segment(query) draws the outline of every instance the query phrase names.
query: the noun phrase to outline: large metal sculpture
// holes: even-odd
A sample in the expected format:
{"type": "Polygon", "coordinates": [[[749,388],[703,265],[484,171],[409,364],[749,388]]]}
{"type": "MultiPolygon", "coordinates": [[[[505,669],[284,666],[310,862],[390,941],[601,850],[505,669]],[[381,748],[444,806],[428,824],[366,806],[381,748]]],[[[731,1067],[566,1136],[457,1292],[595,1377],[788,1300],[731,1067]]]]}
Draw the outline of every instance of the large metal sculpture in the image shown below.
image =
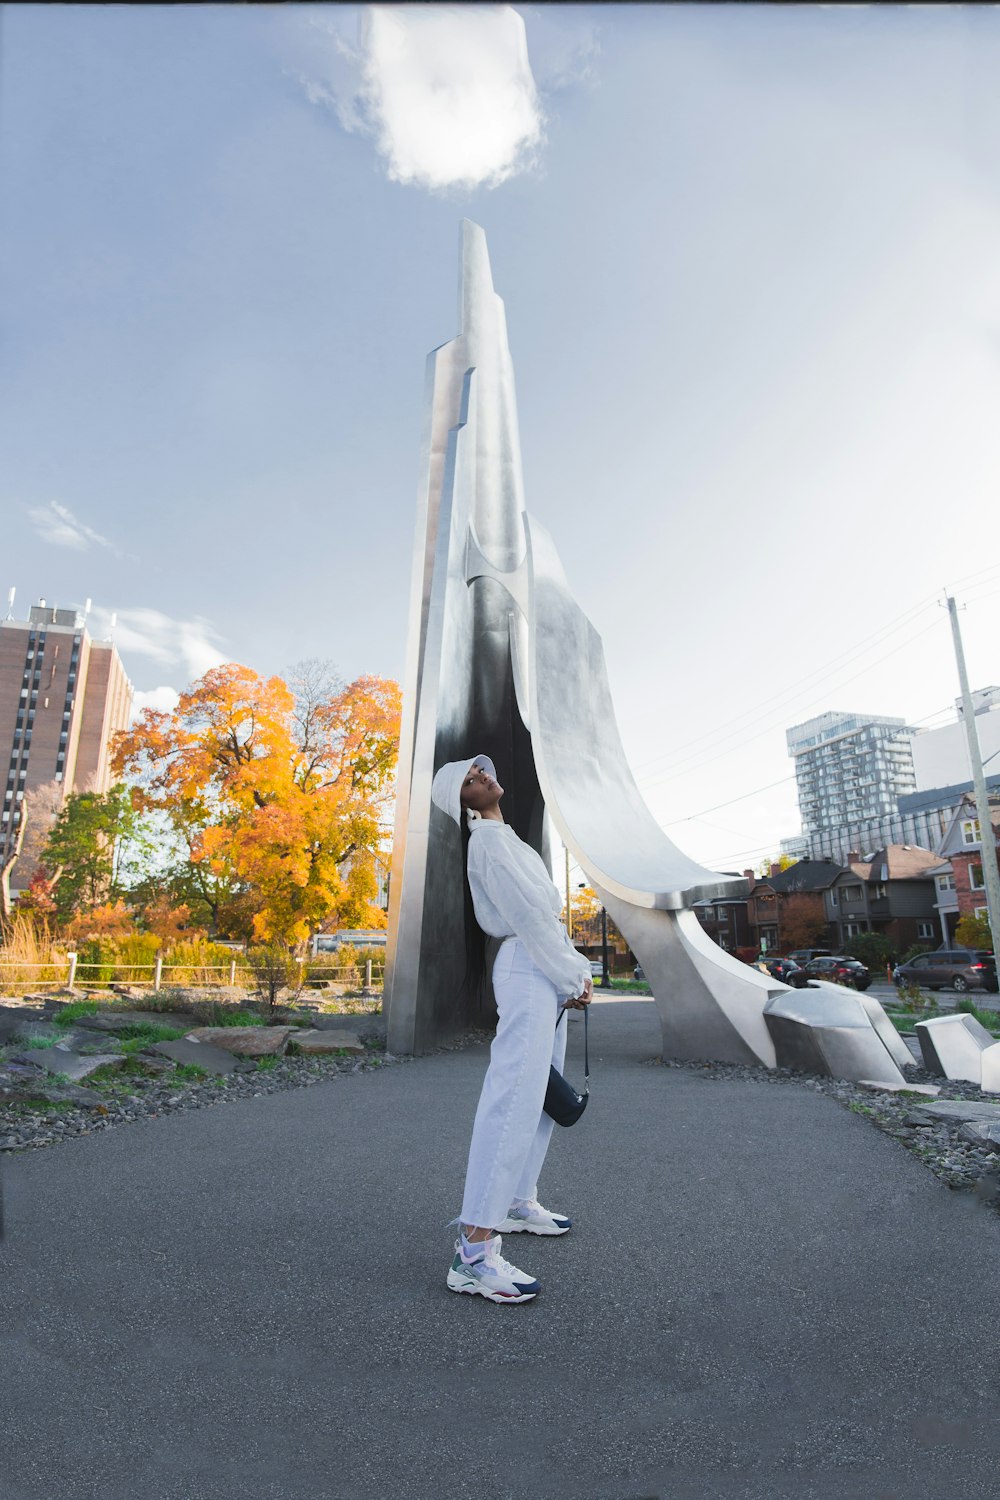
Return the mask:
{"type": "MultiPolygon", "coordinates": [[[[656,824],[635,784],[618,735],[600,638],[571,595],[550,536],[524,509],[513,373],[502,302],[493,290],[485,235],[468,220],[462,226],[461,333],[429,356],[427,392],[392,874],[386,984],[389,1046],[403,1053],[425,1050],[479,1018],[477,977],[467,965],[462,868],[454,824],[430,804],[430,784],[437,765],[479,750],[493,757],[506,792],[503,813],[519,835],[546,855],[546,816],[582,868],[644,967],[658,1004],[666,1055],[776,1066],[782,1059],[783,1038],[797,1035],[799,1012],[780,1025],[786,987],[731,957],[706,937],[691,907],[696,900],[746,892],[746,882],[702,867],[679,850],[656,824]]],[[[901,1073],[860,1005],[848,1023],[836,1005],[837,1061],[849,1057],[853,1076],[903,1082],[901,1073]]]]}

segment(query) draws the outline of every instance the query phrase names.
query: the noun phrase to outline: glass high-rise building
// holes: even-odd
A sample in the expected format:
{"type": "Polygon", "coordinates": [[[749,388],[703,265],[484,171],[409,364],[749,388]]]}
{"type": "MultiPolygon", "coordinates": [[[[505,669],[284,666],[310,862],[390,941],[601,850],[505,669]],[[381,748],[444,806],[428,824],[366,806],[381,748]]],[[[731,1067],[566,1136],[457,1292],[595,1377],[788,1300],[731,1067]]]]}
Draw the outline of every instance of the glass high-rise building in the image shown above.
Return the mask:
{"type": "Polygon", "coordinates": [[[842,713],[830,711],[786,730],[787,749],[795,762],[797,788],[803,835],[809,840],[812,857],[832,833],[850,839],[850,830],[897,813],[897,799],[916,790],[911,739],[918,731],[899,718],[842,713]]]}

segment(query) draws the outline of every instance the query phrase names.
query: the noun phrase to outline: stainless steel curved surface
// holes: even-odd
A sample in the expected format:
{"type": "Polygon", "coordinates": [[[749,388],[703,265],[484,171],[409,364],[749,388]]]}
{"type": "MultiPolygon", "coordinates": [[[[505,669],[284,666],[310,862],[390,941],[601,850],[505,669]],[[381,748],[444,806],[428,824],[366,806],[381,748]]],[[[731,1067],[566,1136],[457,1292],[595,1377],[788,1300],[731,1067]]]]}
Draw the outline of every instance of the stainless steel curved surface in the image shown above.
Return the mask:
{"type": "Polygon", "coordinates": [[[507,591],[485,576],[472,590],[466,584],[466,547],[472,527],[490,567],[508,570],[524,556],[521,465],[513,373],[502,302],[493,289],[485,236],[479,226],[463,221],[459,335],[429,355],[425,387],[426,417],[421,456],[393,854],[385,995],[389,1046],[399,1052],[421,1051],[477,1020],[489,1020],[491,1003],[467,970],[462,842],[457,826],[430,804],[430,786],[436,766],[462,755],[489,751],[507,792],[505,814],[518,833],[541,851],[544,847],[543,806],[532,759],[530,739],[518,713],[510,661],[510,599],[507,591]]]}
{"type": "MultiPolygon", "coordinates": [[[[502,303],[493,289],[484,234],[467,220],[462,227],[461,333],[430,356],[413,574],[392,876],[386,980],[389,1046],[396,1052],[419,1051],[485,1014],[466,960],[462,842],[458,827],[430,804],[430,782],[441,763],[480,751],[491,754],[506,792],[503,814],[521,836],[546,855],[546,813],[598,892],[651,979],[668,1055],[775,1065],[775,1025],[801,1030],[807,1022],[771,1007],[793,992],[730,956],[706,937],[690,907],[698,899],[746,894],[747,881],[707,869],[679,850],[656,823],[634,782],[618,732],[600,637],[570,592],[552,538],[524,509],[514,381],[502,303]]],[[[869,1047],[893,1064],[856,999],[850,1033],[867,1028],[869,1047]]],[[[859,1049],[824,1043],[817,1056],[842,1056],[850,1068],[859,1049]]],[[[873,1060],[865,1060],[861,1077],[881,1077],[873,1060]]]]}
{"type": "Polygon", "coordinates": [[[767,1002],[763,1016],[775,1045],[778,1065],[850,1080],[864,1079],[901,1086],[905,1085],[905,1078],[871,1022],[867,1009],[858,996],[834,984],[819,980],[800,990],[789,990],[767,1002]]]}

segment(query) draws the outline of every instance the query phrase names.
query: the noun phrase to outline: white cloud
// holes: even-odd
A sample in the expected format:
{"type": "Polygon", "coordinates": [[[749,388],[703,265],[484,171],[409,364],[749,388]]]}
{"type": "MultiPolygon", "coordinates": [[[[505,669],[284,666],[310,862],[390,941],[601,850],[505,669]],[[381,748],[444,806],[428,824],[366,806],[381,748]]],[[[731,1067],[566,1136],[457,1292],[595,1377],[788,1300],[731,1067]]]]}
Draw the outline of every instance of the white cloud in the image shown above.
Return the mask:
{"type": "Polygon", "coordinates": [[[173,711],[179,700],[179,693],[175,688],[163,686],[147,691],[135,691],[132,710],[132,721],[136,720],[146,708],[168,713],[173,711]]]}
{"type": "MultiPolygon", "coordinates": [[[[113,637],[128,672],[130,657],[136,655],[151,658],[165,668],[173,668],[184,686],[227,659],[218,649],[213,640],[214,630],[204,619],[176,620],[154,609],[142,608],[119,610],[112,629],[110,611],[98,608],[92,612],[88,622],[92,634],[97,640],[113,637]]],[[[169,691],[160,687],[155,693],[169,691]]]]}
{"type": "Polygon", "coordinates": [[[327,78],[321,80],[299,73],[299,81],[311,101],[332,107],[344,129],[372,135],[391,179],[432,189],[494,187],[529,165],[542,139],[543,114],[531,69],[523,19],[510,5],[377,5],[364,8],[359,47],[353,48],[337,21],[313,23],[326,37],[327,78]]]}
{"type": "Polygon", "coordinates": [[[53,501],[46,506],[27,507],[27,513],[37,533],[43,540],[59,546],[69,547],[74,550],[85,551],[93,544],[117,551],[112,543],[77,518],[67,507],[53,501]]]}

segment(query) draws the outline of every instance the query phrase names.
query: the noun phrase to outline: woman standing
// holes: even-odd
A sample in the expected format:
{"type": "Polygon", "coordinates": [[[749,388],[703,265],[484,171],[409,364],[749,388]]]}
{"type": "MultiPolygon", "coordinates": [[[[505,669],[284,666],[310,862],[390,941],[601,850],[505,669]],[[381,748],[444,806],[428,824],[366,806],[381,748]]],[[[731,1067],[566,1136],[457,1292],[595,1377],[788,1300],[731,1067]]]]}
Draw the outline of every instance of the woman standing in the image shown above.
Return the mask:
{"type": "Polygon", "coordinates": [[[551,1064],[562,1070],[567,1026],[556,1026],[563,1005],[579,1009],[591,1003],[592,985],[589,964],[573,947],[560,918],[562,902],[542,859],[504,823],[498,804],[503,794],[492,760],[483,755],[445,765],[435,774],[431,799],[461,827],[463,812],[470,828],[466,870],[476,918],[484,933],[503,940],[492,971],[499,1020],[473,1128],[456,1253],[446,1280],[450,1290],[481,1295],[493,1301],[522,1302],[537,1296],[541,1284],[502,1258],[500,1232],[562,1235],[571,1228],[571,1220],[542,1208],[537,1199],[537,1182],[554,1123],[542,1110],[551,1064]]]}

